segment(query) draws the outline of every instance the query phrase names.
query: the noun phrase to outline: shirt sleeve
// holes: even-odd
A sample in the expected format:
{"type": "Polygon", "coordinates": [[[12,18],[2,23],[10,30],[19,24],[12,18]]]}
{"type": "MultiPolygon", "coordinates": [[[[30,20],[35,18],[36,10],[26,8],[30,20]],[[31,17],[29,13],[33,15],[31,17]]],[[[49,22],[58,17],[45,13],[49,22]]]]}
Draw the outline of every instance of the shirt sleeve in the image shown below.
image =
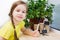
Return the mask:
{"type": "Polygon", "coordinates": [[[11,30],[9,26],[10,26],[9,23],[5,24],[0,30],[0,36],[6,39],[10,39],[9,38],[11,34],[11,30]]]}

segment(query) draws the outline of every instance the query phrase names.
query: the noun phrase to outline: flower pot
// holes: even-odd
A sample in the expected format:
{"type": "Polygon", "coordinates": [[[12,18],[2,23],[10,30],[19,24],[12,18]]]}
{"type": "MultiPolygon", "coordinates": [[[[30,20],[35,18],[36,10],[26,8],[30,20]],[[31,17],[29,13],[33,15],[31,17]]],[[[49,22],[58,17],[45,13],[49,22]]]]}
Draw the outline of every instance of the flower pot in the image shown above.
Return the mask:
{"type": "Polygon", "coordinates": [[[34,19],[30,19],[30,22],[34,24],[38,24],[39,23],[39,19],[37,18],[32,18],[34,19]]]}
{"type": "Polygon", "coordinates": [[[40,18],[39,22],[42,23],[44,22],[44,18],[40,18]]]}
{"type": "Polygon", "coordinates": [[[38,24],[39,22],[39,18],[32,18],[34,19],[30,19],[30,21],[31,25],[30,25],[32,30],[34,30],[34,24],[38,24]]]}
{"type": "Polygon", "coordinates": [[[34,19],[30,19],[30,21],[31,25],[30,25],[32,30],[36,29],[37,27],[38,22],[39,23],[43,23],[44,19],[45,18],[32,18],[34,19]],[[35,25],[36,23],[36,27],[35,25]]]}

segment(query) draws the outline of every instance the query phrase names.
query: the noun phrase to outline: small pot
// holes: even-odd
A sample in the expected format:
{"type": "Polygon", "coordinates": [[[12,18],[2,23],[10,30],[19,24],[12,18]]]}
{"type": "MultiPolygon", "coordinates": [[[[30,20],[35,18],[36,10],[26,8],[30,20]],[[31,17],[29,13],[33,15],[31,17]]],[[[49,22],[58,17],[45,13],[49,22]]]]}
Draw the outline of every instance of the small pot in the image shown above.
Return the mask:
{"type": "Polygon", "coordinates": [[[43,23],[44,19],[45,18],[32,18],[34,19],[30,19],[30,21],[31,25],[30,25],[32,30],[34,30],[34,24],[43,23]]]}
{"type": "Polygon", "coordinates": [[[44,18],[40,18],[39,22],[42,23],[44,22],[44,18]]]}
{"type": "Polygon", "coordinates": [[[32,18],[34,19],[30,19],[31,26],[30,24],[30,26],[33,31],[34,29],[34,24],[38,24],[39,22],[39,18],[32,18]]]}
{"type": "Polygon", "coordinates": [[[39,19],[37,18],[32,18],[34,19],[30,19],[30,22],[34,24],[38,24],[39,23],[39,19]]]}

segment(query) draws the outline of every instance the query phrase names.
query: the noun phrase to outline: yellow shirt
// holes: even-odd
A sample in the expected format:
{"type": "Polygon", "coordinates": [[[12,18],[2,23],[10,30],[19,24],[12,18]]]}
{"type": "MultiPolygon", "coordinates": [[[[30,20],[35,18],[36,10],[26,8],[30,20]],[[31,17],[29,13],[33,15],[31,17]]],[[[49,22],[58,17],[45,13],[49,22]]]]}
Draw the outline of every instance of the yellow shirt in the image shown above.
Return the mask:
{"type": "MultiPolygon", "coordinates": [[[[8,40],[14,40],[14,29],[12,25],[11,21],[7,22],[0,30],[0,36],[8,40]]],[[[22,28],[23,28],[25,24],[24,21],[21,21],[16,27],[17,36],[20,37],[20,32],[22,28]]]]}

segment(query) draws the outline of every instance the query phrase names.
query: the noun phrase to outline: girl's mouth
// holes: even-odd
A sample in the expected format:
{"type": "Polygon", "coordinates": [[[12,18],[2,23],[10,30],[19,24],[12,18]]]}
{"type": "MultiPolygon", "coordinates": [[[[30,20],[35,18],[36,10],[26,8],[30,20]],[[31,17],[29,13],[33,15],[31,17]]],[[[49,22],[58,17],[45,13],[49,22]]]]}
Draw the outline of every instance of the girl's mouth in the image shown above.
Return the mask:
{"type": "Polygon", "coordinates": [[[24,18],[21,16],[16,16],[19,18],[24,18]]]}

